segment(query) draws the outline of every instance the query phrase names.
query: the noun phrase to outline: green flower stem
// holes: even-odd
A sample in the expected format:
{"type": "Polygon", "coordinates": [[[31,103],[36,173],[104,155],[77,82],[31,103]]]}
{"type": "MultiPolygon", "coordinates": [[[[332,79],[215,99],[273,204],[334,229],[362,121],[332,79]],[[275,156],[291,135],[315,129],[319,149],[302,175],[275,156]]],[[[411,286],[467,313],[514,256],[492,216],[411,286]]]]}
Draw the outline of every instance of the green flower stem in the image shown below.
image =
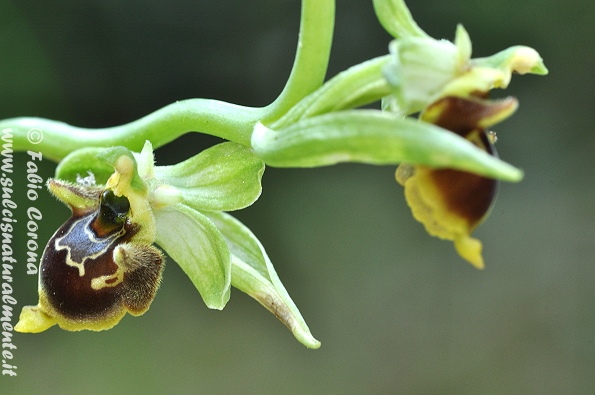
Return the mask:
{"type": "Polygon", "coordinates": [[[389,34],[396,38],[415,37],[427,38],[429,37],[417,24],[412,17],[410,12],[403,0],[373,0],[373,3],[376,14],[381,24],[389,34]]]}
{"type": "Polygon", "coordinates": [[[326,74],[332,39],[334,23],[334,0],[303,0],[299,40],[295,61],[287,84],[277,99],[269,105],[263,108],[246,107],[209,99],[191,99],[173,103],[131,123],[108,128],[90,129],[72,126],[62,122],[39,118],[14,118],[0,121],[0,130],[12,128],[13,142],[13,149],[17,151],[34,150],[43,152],[46,158],[59,161],[68,154],[78,149],[90,147],[124,146],[134,151],[140,151],[146,139],[151,141],[154,148],[158,148],[186,133],[193,131],[213,135],[248,146],[255,123],[275,120],[281,116],[296,103],[321,86],[326,74]],[[37,128],[36,136],[43,132],[43,139],[35,145],[28,141],[28,132],[37,128]]]}
{"type": "Polygon", "coordinates": [[[493,178],[516,182],[521,180],[523,175],[522,171],[486,153],[468,141],[451,132],[431,124],[375,110],[350,110],[308,118],[279,131],[272,130],[261,124],[257,125],[252,137],[252,147],[257,155],[268,165],[279,167],[315,167],[335,164],[343,162],[357,162],[377,165],[405,163],[425,165],[436,168],[451,168],[470,172],[493,178]]]}
{"type": "Polygon", "coordinates": [[[286,127],[302,119],[329,112],[350,109],[378,101],[392,92],[381,69],[391,60],[390,54],[381,57],[375,58],[354,66],[340,73],[328,81],[320,88],[297,104],[280,119],[270,126],[273,130],[286,127]]]}
{"type": "Polygon", "coordinates": [[[302,5],[299,37],[296,55],[290,75],[283,90],[276,100],[265,108],[266,114],[262,120],[263,124],[268,124],[278,119],[299,101],[320,87],[324,81],[326,75],[331,49],[334,25],[335,5],[335,0],[303,0],[302,5]]]}
{"type": "Polygon", "coordinates": [[[89,129],[72,126],[62,122],[38,118],[14,118],[0,121],[0,130],[12,128],[13,140],[13,149],[17,151],[30,150],[41,151],[47,159],[58,161],[74,150],[90,147],[124,146],[133,151],[140,151],[146,140],[150,140],[155,148],[162,146],[191,131],[195,131],[213,135],[245,145],[250,145],[250,138],[254,125],[262,116],[264,110],[235,105],[219,101],[206,99],[190,99],[173,103],[137,120],[120,126],[96,129],[89,129]],[[42,141],[35,145],[27,140],[27,133],[34,128],[44,133],[42,141]]]}

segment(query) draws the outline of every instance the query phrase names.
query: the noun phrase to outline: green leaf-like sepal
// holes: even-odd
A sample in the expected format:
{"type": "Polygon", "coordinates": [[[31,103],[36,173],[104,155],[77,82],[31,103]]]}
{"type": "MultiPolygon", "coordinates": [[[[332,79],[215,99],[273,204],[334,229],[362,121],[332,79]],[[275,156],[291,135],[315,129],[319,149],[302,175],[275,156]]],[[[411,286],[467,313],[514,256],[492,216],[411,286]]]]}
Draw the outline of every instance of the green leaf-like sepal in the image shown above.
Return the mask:
{"type": "Polygon", "coordinates": [[[230,296],[231,260],[229,249],[221,233],[209,218],[190,207],[179,203],[179,204],[164,207],[154,212],[157,225],[156,243],[177,263],[191,280],[201,295],[206,305],[213,309],[222,309],[228,301],[230,296]]]}
{"type": "Polygon", "coordinates": [[[389,46],[392,58],[383,71],[388,82],[393,88],[393,97],[397,100],[392,111],[407,114],[416,113],[443,95],[442,89],[451,81],[464,72],[471,53],[471,43],[468,35],[464,28],[459,25],[456,32],[455,43],[445,40],[437,40],[430,38],[411,37],[392,41],[389,46]]]}
{"type": "Polygon", "coordinates": [[[198,210],[205,211],[231,211],[247,207],[257,200],[261,193],[261,179],[265,168],[264,164],[254,153],[250,148],[231,142],[216,145],[202,152],[187,160],[172,166],[158,166],[153,170],[158,183],[171,186],[178,190],[183,203],[198,210]]]}
{"type": "Polygon", "coordinates": [[[507,181],[519,181],[522,177],[522,171],[488,154],[465,139],[449,131],[432,124],[407,118],[404,119],[393,114],[374,110],[352,110],[318,116],[302,120],[286,128],[275,132],[259,123],[255,128],[252,138],[253,149],[268,165],[282,167],[310,167],[330,165],[342,162],[357,162],[380,165],[401,163],[420,164],[436,168],[446,168],[462,170],[507,181]]]}
{"type": "Polygon", "coordinates": [[[228,214],[219,212],[207,214],[213,221],[223,234],[232,253],[232,285],[255,299],[282,321],[292,332],[297,339],[308,348],[316,349],[320,347],[320,342],[314,338],[295,304],[290,297],[277,275],[270,260],[261,244],[251,231],[237,220],[228,214]]]}

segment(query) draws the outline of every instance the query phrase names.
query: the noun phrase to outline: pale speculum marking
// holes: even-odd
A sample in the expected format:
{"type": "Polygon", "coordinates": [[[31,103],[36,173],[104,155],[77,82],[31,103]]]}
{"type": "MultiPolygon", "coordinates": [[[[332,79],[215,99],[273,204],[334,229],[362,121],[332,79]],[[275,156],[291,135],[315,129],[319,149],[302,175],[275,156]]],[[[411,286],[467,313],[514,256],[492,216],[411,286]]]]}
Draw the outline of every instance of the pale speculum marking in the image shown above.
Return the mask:
{"type": "Polygon", "coordinates": [[[124,271],[119,265],[115,273],[111,275],[106,275],[95,278],[92,279],[91,284],[91,288],[95,290],[99,290],[106,287],[113,287],[123,282],[124,278],[124,271]]]}
{"type": "Polygon", "coordinates": [[[92,214],[76,220],[66,234],[55,241],[55,248],[57,251],[62,250],[66,250],[67,254],[65,262],[68,266],[78,268],[80,277],[85,276],[85,270],[84,265],[87,260],[97,258],[106,252],[118,238],[125,234],[124,228],[104,238],[97,239],[90,226],[94,218],[92,214]]]}

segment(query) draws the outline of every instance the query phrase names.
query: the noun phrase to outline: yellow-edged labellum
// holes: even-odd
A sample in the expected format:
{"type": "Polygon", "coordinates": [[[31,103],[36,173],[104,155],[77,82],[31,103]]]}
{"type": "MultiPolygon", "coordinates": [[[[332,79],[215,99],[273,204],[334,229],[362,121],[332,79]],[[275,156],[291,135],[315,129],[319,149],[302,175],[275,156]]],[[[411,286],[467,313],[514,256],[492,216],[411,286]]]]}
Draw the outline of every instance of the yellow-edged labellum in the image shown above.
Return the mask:
{"type": "Polygon", "coordinates": [[[50,191],[72,209],[72,216],[50,239],[43,254],[40,269],[38,306],[25,306],[15,330],[22,332],[41,332],[56,324],[67,330],[104,330],[115,326],[127,312],[133,315],[139,315],[147,311],[154,297],[160,282],[164,261],[162,253],[143,238],[137,238],[144,224],[134,222],[128,197],[118,196],[109,188],[49,180],[50,191]]]}
{"type": "MultiPolygon", "coordinates": [[[[436,169],[421,165],[401,164],[396,171],[396,180],[405,187],[405,197],[415,219],[422,223],[429,234],[444,239],[453,241],[456,250],[460,256],[480,270],[485,266],[482,254],[482,242],[470,236],[473,231],[489,214],[497,192],[498,180],[463,171],[451,169],[436,169]]],[[[490,155],[497,156],[494,144],[496,134],[487,132],[485,128],[508,117],[517,107],[517,101],[512,98],[492,101],[480,98],[444,97],[427,108],[420,116],[423,121],[430,122],[459,135],[490,155]]]]}

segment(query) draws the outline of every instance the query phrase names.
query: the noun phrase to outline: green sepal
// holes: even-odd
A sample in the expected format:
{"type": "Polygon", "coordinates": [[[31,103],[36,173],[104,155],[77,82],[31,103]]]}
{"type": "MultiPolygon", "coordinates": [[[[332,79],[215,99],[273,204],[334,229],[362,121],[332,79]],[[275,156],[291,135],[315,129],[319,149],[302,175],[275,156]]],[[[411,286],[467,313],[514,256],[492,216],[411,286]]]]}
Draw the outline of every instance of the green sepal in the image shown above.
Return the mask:
{"type": "Polygon", "coordinates": [[[290,297],[280,280],[264,248],[251,231],[240,222],[229,214],[219,212],[207,214],[224,235],[232,255],[232,275],[231,282],[234,287],[251,296],[271,312],[292,331],[297,340],[309,348],[316,349],[320,347],[320,342],[314,338],[295,304],[290,297]]]}
{"type": "Polygon", "coordinates": [[[98,156],[105,148],[90,147],[84,148],[74,151],[65,157],[58,165],[55,172],[55,178],[72,182],[76,182],[79,177],[86,177],[90,171],[93,175],[97,184],[105,184],[114,171],[114,168],[98,156]]]}
{"type": "Polygon", "coordinates": [[[394,40],[390,43],[389,48],[391,55],[391,61],[387,63],[383,70],[385,77],[392,88],[395,101],[390,107],[391,111],[406,114],[416,113],[443,95],[442,91],[445,86],[464,72],[471,53],[471,43],[468,35],[464,28],[459,25],[456,32],[455,43],[445,40],[436,40],[432,38],[409,37],[404,39],[394,40]]]}
{"type": "Polygon", "coordinates": [[[510,181],[520,181],[523,175],[522,171],[480,149],[465,139],[449,131],[432,124],[376,110],[350,110],[304,119],[287,128],[276,131],[269,129],[261,124],[256,125],[252,138],[252,147],[262,160],[268,165],[279,167],[313,167],[329,165],[344,162],[358,162],[377,165],[405,163],[426,165],[435,168],[448,168],[466,171],[489,177],[510,181]]]}
{"type": "Polygon", "coordinates": [[[230,251],[221,233],[209,218],[194,209],[183,204],[179,203],[155,211],[157,233],[155,242],[180,266],[196,287],[207,306],[212,309],[223,309],[230,297],[231,262],[230,251]]]}
{"type": "Polygon", "coordinates": [[[250,148],[231,142],[219,144],[207,149],[187,160],[172,166],[158,166],[154,168],[155,177],[158,183],[174,187],[180,194],[183,203],[198,210],[205,211],[231,211],[247,207],[257,200],[262,191],[261,180],[265,168],[264,164],[254,153],[250,148]]]}

